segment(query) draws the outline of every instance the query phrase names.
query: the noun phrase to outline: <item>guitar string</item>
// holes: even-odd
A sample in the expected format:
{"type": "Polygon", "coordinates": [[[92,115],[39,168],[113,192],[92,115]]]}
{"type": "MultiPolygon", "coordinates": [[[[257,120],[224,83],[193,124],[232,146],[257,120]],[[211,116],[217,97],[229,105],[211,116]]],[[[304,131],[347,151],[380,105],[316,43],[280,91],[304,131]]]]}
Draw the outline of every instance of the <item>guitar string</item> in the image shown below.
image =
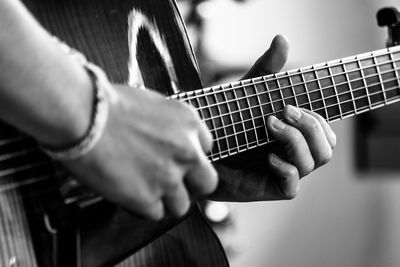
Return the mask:
{"type": "MultiPolygon", "coordinates": [[[[349,110],[343,113],[332,115],[326,118],[329,123],[349,113],[353,113],[358,114],[364,112],[364,110],[371,110],[374,108],[379,107],[386,104],[391,104],[395,102],[400,99],[400,95],[396,95],[396,97],[389,98],[389,101],[385,100],[378,101],[371,105],[356,106],[354,110],[349,110]]],[[[218,131],[225,127],[228,128],[233,127],[238,124],[245,122],[253,121],[253,119],[248,119],[243,121],[239,121],[232,124],[225,125],[221,127],[212,130],[218,131]]],[[[360,96],[353,99],[349,99],[341,103],[342,105],[346,104],[351,103],[354,108],[354,102],[360,100],[365,100],[365,96],[360,96]]],[[[338,108],[337,103],[326,106],[313,110],[317,112],[319,111],[323,111],[330,108],[338,108]]],[[[273,113],[271,112],[261,116],[255,117],[255,119],[259,119],[264,116],[274,115],[278,113],[282,113],[283,109],[281,109],[273,113]]],[[[395,90],[399,90],[400,87],[396,86],[397,87],[387,88],[387,92],[395,90]]],[[[302,107],[310,105],[308,103],[303,103],[297,107],[302,107]]],[[[370,94],[370,96],[375,96],[383,93],[379,92],[370,94]]],[[[264,125],[260,125],[255,127],[257,128],[264,127],[264,125]]],[[[223,137],[214,140],[222,140],[225,138],[223,137]]],[[[246,132],[244,131],[238,132],[238,134],[246,132]]],[[[226,137],[231,137],[230,135],[226,137]]],[[[248,130],[252,131],[253,129],[248,130]]]]}
{"type": "MultiPolygon", "coordinates": [[[[239,124],[243,124],[243,125],[247,122],[251,120],[253,121],[257,119],[262,118],[266,116],[273,115],[280,113],[283,110],[277,110],[279,111],[272,112],[246,120],[244,120],[213,129],[211,129],[211,133],[214,131],[217,137],[214,141],[218,142],[221,140],[225,140],[233,135],[229,135],[219,138],[216,132],[222,129],[226,129],[230,127],[234,127],[239,124]]],[[[378,91],[377,92],[371,93],[367,96],[360,96],[354,99],[348,99],[340,103],[336,103],[313,110],[318,111],[324,110],[346,104],[351,102],[355,107],[355,101],[373,96],[382,94],[382,92],[378,91]]],[[[236,135],[244,133],[245,134],[248,132],[252,132],[256,129],[261,127],[265,127],[265,125],[257,126],[253,123],[254,127],[250,129],[235,133],[236,135]]],[[[299,107],[310,106],[314,103],[322,102],[320,100],[313,101],[301,104],[299,107]]],[[[20,137],[9,139],[13,142],[20,140],[24,140],[20,137]]],[[[388,92],[392,90],[398,90],[398,86],[386,89],[388,92]]],[[[356,113],[358,109],[372,108],[368,106],[356,107],[356,113]]],[[[265,104],[258,105],[256,106],[261,108],[266,105],[270,105],[270,102],[265,104]]],[[[210,119],[221,118],[222,121],[223,114],[222,116],[212,117],[206,119],[210,119]]],[[[349,94],[349,92],[344,92],[338,95],[339,96],[349,94]]],[[[366,90],[366,88],[358,88],[354,91],[366,90]]],[[[397,81],[397,79],[393,79],[389,80],[384,81],[386,82],[393,81],[397,81]]],[[[383,104],[384,102],[378,102],[374,104],[376,105],[383,104]]],[[[20,152],[22,153],[29,154],[28,150],[20,152]]],[[[380,83],[373,84],[368,85],[373,86],[380,85],[380,83]]],[[[8,160],[13,157],[8,157],[10,158],[0,160],[0,162],[5,161],[3,160],[8,160]]],[[[333,117],[331,118],[325,118],[329,121],[331,121],[333,117]]],[[[241,112],[240,110],[232,112],[234,113],[241,112]]],[[[339,117],[343,116],[343,114],[338,114],[339,117]]],[[[255,107],[250,107],[246,109],[254,108],[255,107]]],[[[228,114],[224,116],[229,116],[228,114]]],[[[3,144],[4,146],[4,139],[3,144]]],[[[282,100],[279,101],[282,102],[282,100]]]]}
{"type": "MultiPolygon", "coordinates": [[[[309,91],[307,85],[314,82],[319,82],[323,80],[329,79],[333,79],[339,76],[344,76],[346,72],[339,73],[335,75],[328,76],[322,77],[304,82],[298,83],[291,85],[279,88],[269,89],[271,90],[266,89],[265,91],[251,95],[249,96],[261,96],[282,91],[286,89],[290,90],[299,85],[304,86],[305,92],[295,95],[300,97],[309,95],[310,93],[319,92],[323,92],[332,88],[343,85],[360,81],[365,81],[366,79],[379,77],[382,75],[393,73],[395,74],[400,68],[393,68],[384,72],[376,71],[376,73],[365,76],[359,77],[351,80],[347,80],[343,82],[337,84],[333,83],[328,86],[321,88],[317,88],[313,91],[309,91]]],[[[207,94],[202,95],[198,95],[194,98],[189,99],[187,98],[182,98],[178,101],[187,102],[193,100],[197,100],[201,97],[208,96],[215,96],[219,93],[226,94],[226,92],[253,87],[260,84],[265,84],[266,80],[249,84],[224,89],[220,89],[215,91],[207,91],[207,94]]],[[[206,109],[218,105],[237,101],[239,99],[232,99],[222,102],[214,103],[210,105],[205,105],[197,108],[198,110],[202,109],[206,109]]],[[[379,66],[370,67],[366,68],[359,68],[351,71],[356,72],[361,72],[369,68],[374,68],[378,69],[379,66]]],[[[386,62],[381,65],[390,64],[386,62]]],[[[331,98],[337,95],[332,95],[331,98]]],[[[240,99],[246,98],[245,96],[240,99]]],[[[386,83],[389,80],[385,80],[386,83]]],[[[254,88],[255,92],[257,90],[254,88]]],[[[191,92],[186,92],[189,94],[191,92]]]]}
{"type": "MultiPolygon", "coordinates": [[[[355,62],[360,63],[360,60],[365,60],[377,57],[378,56],[384,56],[392,53],[397,51],[394,50],[388,50],[387,54],[379,54],[371,52],[368,57],[360,58],[359,59],[360,55],[356,56],[353,61],[348,61],[344,62],[343,59],[338,61],[335,63],[337,66],[341,66],[345,64],[350,64],[355,62]]],[[[375,68],[379,72],[378,66],[392,63],[391,64],[395,65],[396,61],[390,61],[386,62],[361,68],[354,69],[348,72],[361,71],[370,68],[375,68]]],[[[323,70],[326,68],[330,68],[334,67],[334,64],[329,64],[330,62],[324,63],[324,67],[316,65],[312,66],[309,73],[316,74],[316,70],[323,70]]],[[[239,82],[244,85],[234,88],[226,88],[229,90],[233,90],[239,88],[243,88],[256,85],[257,84],[244,84],[247,80],[239,82]]],[[[317,81],[328,78],[333,78],[344,74],[342,73],[331,76],[322,77],[315,79],[317,81]]],[[[275,74],[270,77],[274,77],[274,79],[268,81],[270,81],[274,80],[279,82],[279,79],[285,78],[285,76],[277,76],[280,74],[275,74]]],[[[305,82],[295,84],[286,88],[291,88],[297,85],[305,85],[313,81],[310,80],[305,82]]],[[[305,80],[303,76],[307,74],[307,71],[301,74],[303,79],[305,80]]],[[[286,72],[286,78],[289,77],[289,72],[286,72]]],[[[394,70],[390,70],[389,72],[397,71],[396,67],[394,70]]],[[[375,74],[370,76],[379,76],[379,73],[375,74]]],[[[275,90],[283,90],[284,88],[278,88],[275,90]]],[[[308,67],[297,70],[302,71],[308,67]]],[[[367,79],[369,77],[365,77],[361,80],[367,79]]],[[[263,81],[258,83],[263,83],[267,82],[267,81],[263,81]]],[[[342,94],[347,94],[350,92],[345,92],[342,94]]],[[[186,99],[182,101],[190,100],[191,99],[186,99]]],[[[335,88],[335,85],[330,86],[335,88]]],[[[319,90],[317,88],[314,92],[319,90]]],[[[2,144],[5,143],[3,139],[2,144]]],[[[256,79],[250,79],[252,81],[256,79]]],[[[350,81],[354,83],[354,80],[350,81]]],[[[350,85],[350,91],[352,89],[350,85]]],[[[308,105],[306,102],[304,105],[308,105]]],[[[339,118],[343,117],[343,114],[339,118]]],[[[375,86],[373,85],[367,85],[370,86],[375,86]]],[[[282,101],[281,99],[277,101],[282,101]]],[[[313,104],[312,103],[308,104],[311,105],[313,104]]],[[[291,98],[295,96],[291,96],[291,98]]],[[[353,100],[349,100],[350,102],[353,100]]],[[[384,81],[387,82],[389,81],[384,81]]],[[[321,88],[324,89],[326,88],[321,88]]],[[[317,100],[320,101],[322,100],[317,100]]],[[[32,165],[27,165],[30,166],[32,165]]]]}
{"type": "MultiPolygon", "coordinates": [[[[27,170],[28,168],[32,169],[36,167],[50,163],[50,161],[40,161],[33,164],[29,164],[18,166],[18,168],[14,168],[4,169],[0,170],[0,178],[7,175],[16,174],[23,171],[27,170]]],[[[264,128],[264,124],[259,126],[255,126],[255,128],[249,129],[239,132],[223,137],[214,139],[215,142],[219,142],[222,140],[228,140],[228,138],[234,136],[234,135],[245,134],[245,135],[249,132],[254,132],[255,129],[260,128],[264,128]]],[[[214,157],[216,155],[228,152],[231,150],[240,150],[240,147],[243,146],[247,147],[252,145],[252,143],[256,143],[261,140],[257,140],[246,144],[240,145],[236,148],[228,148],[226,151],[222,150],[216,153],[209,154],[210,157],[214,157]]],[[[350,110],[342,114],[337,115],[330,117],[330,122],[339,119],[347,117],[347,115],[355,115],[357,111],[350,110]]],[[[384,105],[388,103],[384,101],[379,101],[375,103],[375,106],[364,106],[359,109],[371,110],[376,108],[380,105],[384,105]]],[[[394,90],[398,90],[398,87],[391,87],[386,91],[394,90]]],[[[335,107],[337,105],[332,105],[327,107],[327,108],[331,107],[335,107]]],[[[275,112],[278,113],[283,111],[281,109],[275,112]]],[[[347,103],[353,102],[353,100],[348,100],[347,103]]],[[[354,100],[362,99],[362,97],[359,97],[354,100]]],[[[264,116],[272,115],[272,113],[264,115],[264,116]]],[[[28,150],[23,153],[29,154],[28,150]]],[[[308,105],[308,103],[304,103],[303,105],[308,105]]],[[[237,124],[242,124],[242,122],[238,122],[237,124]]],[[[322,110],[325,108],[321,108],[318,110],[322,110]]],[[[267,143],[271,141],[267,139],[267,143]]],[[[372,96],[375,94],[371,94],[372,96]]],[[[256,117],[259,118],[261,117],[256,117]]]]}
{"type": "MultiPolygon", "coordinates": [[[[370,52],[372,56],[358,59],[358,57],[353,61],[340,62],[344,59],[332,61],[329,62],[336,62],[338,63],[327,65],[330,63],[321,63],[325,66],[320,66],[316,65],[299,69],[296,71],[300,71],[303,69],[312,68],[316,66],[320,69],[312,69],[308,72],[298,73],[292,73],[289,75],[276,77],[279,74],[273,74],[265,76],[264,77],[275,77],[270,80],[263,80],[259,82],[254,82],[250,84],[244,84],[245,82],[264,78],[260,77],[236,82],[237,83],[243,83],[243,85],[234,87],[224,88],[223,85],[198,90],[203,91],[208,91],[191,98],[188,94],[195,92],[183,92],[179,94],[168,97],[166,98],[172,98],[186,96],[186,98],[178,99],[181,101],[188,101],[209,95],[215,95],[215,93],[222,93],[239,89],[244,89],[247,87],[252,87],[270,81],[277,81],[283,78],[289,78],[295,75],[301,75],[303,76],[309,73],[315,74],[316,71],[343,65],[346,64],[356,63],[362,60],[372,59],[377,56],[385,56],[397,51],[393,50],[388,51],[387,54],[375,54],[378,52],[384,50],[379,50],[374,52],[370,52]],[[222,90],[214,91],[209,91],[213,89],[218,90],[216,89],[223,88],[222,90]]],[[[349,83],[348,81],[332,85],[312,91],[308,91],[306,86],[308,83],[317,82],[326,79],[333,78],[344,75],[346,72],[341,72],[333,75],[321,77],[287,86],[281,88],[277,88],[257,94],[249,95],[249,97],[260,95],[268,94],[287,89],[292,89],[296,86],[301,85],[305,85],[306,92],[296,95],[297,96],[305,96],[310,93],[317,92],[333,88],[335,85],[338,86],[349,83]]],[[[377,68],[380,66],[388,64],[394,64],[398,61],[400,62],[400,57],[399,60],[393,60],[389,61],[381,62],[378,64],[367,66],[360,68],[353,69],[347,72],[361,72],[369,68],[377,68]]],[[[207,106],[206,105],[198,108],[198,110],[203,109],[230,102],[239,100],[244,98],[227,100],[226,102],[217,103],[207,106]]],[[[375,74],[359,78],[349,81],[352,82],[363,80],[374,77],[379,76],[379,73],[373,73],[375,74]]],[[[382,72],[382,75],[387,73],[396,72],[400,68],[394,68],[384,72],[382,72]]],[[[0,140],[0,146],[4,144],[6,140],[0,140]]],[[[354,57],[362,56],[364,54],[361,54],[354,57]]],[[[15,139],[19,139],[22,137],[12,138],[15,139]]],[[[287,74],[291,71],[283,72],[287,74]]],[[[335,95],[328,97],[337,97],[335,95]]],[[[280,100],[276,100],[275,102],[282,101],[280,100]]],[[[274,101],[270,102],[274,104],[274,101]]],[[[400,45],[399,48],[399,53],[400,51],[400,45]]]]}
{"type": "MultiPolygon", "coordinates": [[[[263,107],[268,107],[275,103],[279,103],[284,106],[286,100],[292,100],[295,96],[291,96],[283,99],[266,103],[263,103],[241,109],[236,110],[229,113],[222,114],[209,117],[203,119],[203,121],[207,122],[211,120],[219,119],[224,122],[224,117],[229,117],[234,114],[253,109],[258,109],[263,110],[263,107]]],[[[315,112],[317,111],[326,110],[330,108],[337,107],[350,103],[354,104],[355,101],[360,100],[365,100],[369,99],[374,96],[378,96],[384,93],[381,91],[375,91],[377,92],[368,93],[368,95],[357,96],[356,98],[351,98],[338,102],[328,105],[324,105],[320,108],[310,109],[315,112]]],[[[321,99],[315,99],[310,102],[302,103],[299,107],[304,107],[311,106],[318,103],[319,105],[322,101],[322,97],[321,99]]],[[[260,118],[271,115],[275,115],[281,111],[282,109],[278,111],[274,111],[264,114],[262,111],[258,112],[264,115],[245,120],[247,121],[260,118]]],[[[349,95],[351,91],[347,91],[336,95],[331,96],[324,99],[326,100],[349,95]]],[[[396,85],[395,87],[385,88],[385,91],[387,92],[394,91],[400,88],[396,85]]],[[[359,87],[352,90],[354,92],[358,92],[366,90],[369,88],[359,87]]],[[[368,85],[371,87],[380,85],[380,83],[377,83],[368,85]]],[[[385,82],[397,81],[397,78],[393,78],[395,79],[388,80],[385,82]]],[[[227,127],[234,126],[231,124],[223,124],[227,127]]],[[[222,129],[222,127],[211,129],[212,130],[218,130],[222,129]]],[[[363,108],[368,107],[368,105],[364,107],[356,107],[359,108],[363,108]]],[[[400,94],[395,96],[396,97],[400,96],[400,94]]],[[[324,119],[329,120],[329,117],[324,119]]],[[[241,123],[241,121],[237,123],[241,123]]],[[[232,118],[229,119],[232,120],[232,118]]]]}
{"type": "MultiPolygon", "coordinates": [[[[289,78],[297,75],[302,77],[308,74],[314,75],[317,71],[331,69],[335,67],[341,67],[345,65],[349,65],[355,63],[362,66],[348,71],[349,72],[357,72],[371,68],[375,68],[387,64],[395,65],[396,62],[400,62],[400,57],[389,61],[379,62],[379,64],[374,63],[370,65],[364,66],[360,63],[367,60],[373,59],[377,57],[391,56],[395,52],[400,52],[400,45],[395,50],[390,48],[358,55],[354,56],[354,60],[349,60],[345,58],[337,60],[329,61],[325,63],[318,64],[311,66],[274,74],[270,74],[265,76],[256,77],[231,83],[199,89],[192,91],[179,93],[168,97],[169,98],[179,99],[183,97],[189,101],[203,96],[214,95],[215,91],[212,90],[218,90],[218,92],[226,92],[247,87],[266,83],[267,82],[275,82],[283,78],[289,78]],[[253,82],[253,80],[262,79],[261,81],[253,82]],[[368,53],[369,57],[360,58],[366,55],[368,53]],[[383,50],[387,54],[380,54],[383,50]],[[251,82],[248,84],[243,84],[247,82],[251,82]],[[241,84],[238,86],[233,84],[241,84]]],[[[333,78],[346,74],[346,72],[341,72],[335,74],[317,78],[292,85],[292,86],[301,85],[324,79],[333,78]]],[[[282,90],[286,88],[273,88],[270,92],[282,90]]],[[[286,87],[291,89],[291,86],[286,87]]]]}
{"type": "MultiPolygon", "coordinates": [[[[328,96],[324,96],[323,91],[337,88],[339,86],[345,85],[349,85],[349,82],[345,82],[333,85],[307,92],[307,93],[288,96],[283,98],[277,99],[272,100],[265,103],[260,103],[259,105],[249,106],[242,110],[247,110],[250,108],[256,108],[261,107],[264,105],[271,105],[277,103],[281,104],[288,100],[293,100],[301,96],[306,96],[314,93],[318,93],[321,97],[321,98],[306,102],[311,105],[324,100],[326,101],[335,98],[356,92],[359,92],[375,86],[380,86],[383,84],[379,82],[368,84],[367,87],[361,86],[354,88],[350,84],[349,88],[345,88],[349,91],[344,91],[337,94],[330,95],[328,96]]],[[[201,113],[202,110],[210,111],[210,108],[223,105],[227,106],[232,103],[236,103],[241,100],[246,100],[252,97],[258,98],[259,94],[253,94],[238,98],[233,99],[226,101],[222,101],[214,104],[207,107],[203,106],[194,108],[201,113]]],[[[400,82],[397,77],[383,81],[386,83],[396,81],[400,82]]],[[[376,78],[379,74],[368,76],[366,78],[376,78]]],[[[352,80],[351,83],[357,81],[363,81],[365,78],[361,78],[356,80],[352,80]]],[[[385,92],[381,90],[373,93],[383,94],[385,92]]],[[[362,97],[368,98],[368,94],[362,97]]],[[[210,119],[210,117],[204,118],[205,120],[210,119]]],[[[218,118],[218,114],[217,116],[211,118],[218,118]]],[[[238,103],[236,106],[240,106],[238,103]]],[[[237,113],[237,110],[233,111],[237,113]]],[[[272,98],[269,96],[270,100],[272,98]]],[[[341,104],[340,102],[336,104],[341,104]]],[[[226,114],[221,115],[225,116],[226,114]]]]}
{"type": "MultiPolygon", "coordinates": [[[[261,140],[257,140],[244,144],[237,144],[237,147],[230,148],[229,142],[228,138],[234,135],[238,136],[236,135],[242,134],[247,135],[247,133],[253,133],[259,128],[265,129],[264,125],[259,125],[249,129],[226,136],[228,137],[223,137],[214,139],[215,142],[219,142],[223,140],[228,148],[229,149],[210,153],[210,158],[220,154],[228,152],[228,153],[232,150],[240,150],[240,147],[245,147],[250,145],[254,143],[256,144],[261,140]]],[[[363,110],[355,110],[357,111],[351,110],[347,111],[341,114],[335,115],[330,118],[329,122],[333,122],[342,119],[371,110],[378,108],[381,106],[394,103],[400,101],[399,97],[388,102],[384,100],[376,102],[374,106],[364,106],[359,108],[363,110]]],[[[265,144],[274,140],[267,138],[265,144]]],[[[396,87],[390,90],[398,90],[400,87],[396,87]]],[[[357,101],[361,98],[356,98],[357,101]]],[[[348,103],[353,101],[351,99],[348,103]]],[[[241,124],[241,122],[235,124],[241,124]]],[[[265,142],[263,140],[262,140],[260,141],[265,142]]],[[[277,112],[281,112],[281,110],[277,112]]],[[[324,109],[319,109],[322,110],[324,109]]]]}

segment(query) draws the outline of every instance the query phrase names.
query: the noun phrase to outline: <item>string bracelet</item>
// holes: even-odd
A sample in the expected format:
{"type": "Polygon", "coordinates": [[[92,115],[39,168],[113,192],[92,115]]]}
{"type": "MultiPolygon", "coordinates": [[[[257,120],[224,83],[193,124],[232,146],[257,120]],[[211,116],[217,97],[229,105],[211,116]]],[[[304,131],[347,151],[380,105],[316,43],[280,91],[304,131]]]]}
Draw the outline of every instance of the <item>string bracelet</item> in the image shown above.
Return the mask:
{"type": "Polygon", "coordinates": [[[88,129],[83,137],[73,145],[61,148],[54,148],[43,146],[40,147],[45,153],[53,159],[60,161],[71,161],[79,158],[85,155],[94,148],[100,139],[105,129],[107,122],[109,110],[109,105],[118,102],[118,95],[114,88],[109,81],[106,75],[102,69],[96,65],[88,61],[84,55],[76,50],[71,48],[54,37],[54,39],[61,47],[61,49],[69,55],[73,56],[82,66],[87,72],[91,80],[95,94],[90,124],[88,129]]]}

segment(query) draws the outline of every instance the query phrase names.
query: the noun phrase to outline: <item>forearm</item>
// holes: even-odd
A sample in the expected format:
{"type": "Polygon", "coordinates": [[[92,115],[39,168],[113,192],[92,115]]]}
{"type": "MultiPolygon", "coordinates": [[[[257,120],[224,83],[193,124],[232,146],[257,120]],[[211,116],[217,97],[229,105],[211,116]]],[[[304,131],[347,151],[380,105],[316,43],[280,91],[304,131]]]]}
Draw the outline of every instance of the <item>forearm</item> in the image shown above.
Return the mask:
{"type": "Polygon", "coordinates": [[[34,19],[18,0],[2,0],[0,4],[0,118],[31,135],[41,142],[54,146],[62,146],[74,141],[84,135],[89,123],[92,104],[92,93],[90,79],[85,71],[74,59],[63,52],[50,36],[34,19]]]}

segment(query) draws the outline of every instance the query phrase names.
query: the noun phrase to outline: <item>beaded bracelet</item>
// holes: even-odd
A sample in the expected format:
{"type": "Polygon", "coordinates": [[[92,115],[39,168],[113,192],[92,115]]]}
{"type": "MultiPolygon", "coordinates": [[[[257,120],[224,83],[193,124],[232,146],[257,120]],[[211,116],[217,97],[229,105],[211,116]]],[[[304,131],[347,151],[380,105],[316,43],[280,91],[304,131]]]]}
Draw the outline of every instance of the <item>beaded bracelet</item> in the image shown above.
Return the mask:
{"type": "Polygon", "coordinates": [[[118,96],[113,86],[112,86],[103,70],[95,64],[88,62],[85,56],[76,50],[71,48],[64,43],[55,38],[55,40],[61,47],[63,51],[72,56],[82,65],[89,75],[92,82],[95,95],[94,105],[93,107],[90,125],[85,135],[74,145],[62,148],[51,148],[42,146],[41,149],[53,159],[61,161],[71,161],[83,156],[89,152],[97,143],[100,139],[104,131],[107,121],[110,103],[116,103],[118,100],[118,96]]]}

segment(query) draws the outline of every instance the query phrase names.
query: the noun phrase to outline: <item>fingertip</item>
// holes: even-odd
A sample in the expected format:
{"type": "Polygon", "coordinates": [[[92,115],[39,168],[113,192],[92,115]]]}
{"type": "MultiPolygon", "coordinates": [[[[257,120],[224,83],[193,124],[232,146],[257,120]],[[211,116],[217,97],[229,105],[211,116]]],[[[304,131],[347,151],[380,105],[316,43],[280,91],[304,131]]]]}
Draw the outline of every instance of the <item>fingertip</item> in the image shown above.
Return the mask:
{"type": "Polygon", "coordinates": [[[283,49],[287,51],[289,50],[289,42],[288,37],[282,34],[277,34],[273,39],[271,44],[271,48],[278,48],[283,49]]]}

